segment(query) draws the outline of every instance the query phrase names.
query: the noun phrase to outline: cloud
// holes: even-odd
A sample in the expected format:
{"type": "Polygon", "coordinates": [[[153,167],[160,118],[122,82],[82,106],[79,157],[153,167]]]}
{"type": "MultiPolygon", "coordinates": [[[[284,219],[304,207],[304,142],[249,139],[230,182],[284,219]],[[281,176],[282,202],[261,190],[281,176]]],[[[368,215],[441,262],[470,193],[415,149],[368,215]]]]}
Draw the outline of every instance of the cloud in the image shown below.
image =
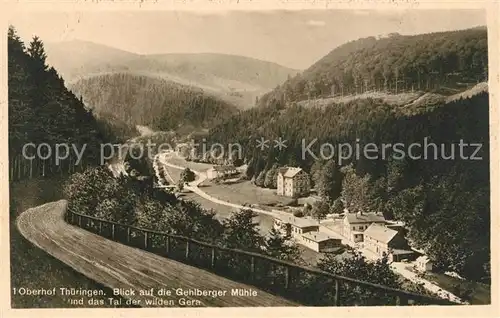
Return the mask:
{"type": "Polygon", "coordinates": [[[308,22],[307,20],[307,25],[319,27],[325,26],[326,24],[326,22],[321,20],[309,20],[308,22]]]}

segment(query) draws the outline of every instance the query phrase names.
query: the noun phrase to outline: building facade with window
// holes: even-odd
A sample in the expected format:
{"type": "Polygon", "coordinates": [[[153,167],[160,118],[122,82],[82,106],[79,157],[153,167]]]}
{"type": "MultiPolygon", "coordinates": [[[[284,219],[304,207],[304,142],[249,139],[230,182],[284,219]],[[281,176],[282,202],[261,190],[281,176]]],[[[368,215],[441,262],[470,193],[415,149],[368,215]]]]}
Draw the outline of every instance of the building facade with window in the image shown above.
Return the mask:
{"type": "Polygon", "coordinates": [[[275,217],[274,222],[274,228],[279,231],[282,235],[286,236],[297,237],[305,233],[319,230],[319,223],[315,220],[306,217],[304,218],[295,217],[291,215],[284,215],[280,217],[275,217]]]}
{"type": "Polygon", "coordinates": [[[364,242],[364,233],[367,228],[372,224],[376,224],[383,225],[386,223],[385,219],[382,214],[370,213],[365,214],[363,213],[346,213],[343,219],[343,222],[341,230],[343,236],[353,243],[364,242]]]}
{"type": "Polygon", "coordinates": [[[308,174],[302,169],[298,167],[286,167],[278,169],[277,184],[277,194],[282,196],[295,197],[305,196],[309,194],[310,190],[310,179],[308,174]]]}
{"type": "Polygon", "coordinates": [[[399,261],[403,258],[410,257],[414,252],[410,250],[407,241],[400,231],[395,230],[379,224],[372,224],[364,231],[364,247],[374,253],[381,257],[385,254],[390,257],[390,260],[395,261],[399,261]]]}
{"type": "Polygon", "coordinates": [[[322,232],[316,231],[310,231],[303,234],[297,238],[298,243],[302,244],[302,245],[311,249],[317,252],[330,252],[335,250],[342,246],[341,239],[332,237],[322,232]]]}

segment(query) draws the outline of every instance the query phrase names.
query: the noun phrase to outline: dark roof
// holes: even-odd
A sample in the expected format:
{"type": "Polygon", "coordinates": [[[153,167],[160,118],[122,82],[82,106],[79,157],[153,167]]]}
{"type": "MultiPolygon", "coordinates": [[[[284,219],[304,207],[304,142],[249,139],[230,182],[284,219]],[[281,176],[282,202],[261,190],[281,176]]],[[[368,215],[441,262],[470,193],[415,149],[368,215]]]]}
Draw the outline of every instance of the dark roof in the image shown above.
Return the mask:
{"type": "Polygon", "coordinates": [[[416,253],[416,252],[411,250],[397,249],[393,249],[392,252],[392,254],[397,255],[412,255],[416,253]]]}
{"type": "Polygon", "coordinates": [[[378,215],[374,213],[361,214],[353,213],[347,213],[346,216],[345,216],[350,224],[369,223],[384,223],[385,219],[382,215],[378,215]]]}

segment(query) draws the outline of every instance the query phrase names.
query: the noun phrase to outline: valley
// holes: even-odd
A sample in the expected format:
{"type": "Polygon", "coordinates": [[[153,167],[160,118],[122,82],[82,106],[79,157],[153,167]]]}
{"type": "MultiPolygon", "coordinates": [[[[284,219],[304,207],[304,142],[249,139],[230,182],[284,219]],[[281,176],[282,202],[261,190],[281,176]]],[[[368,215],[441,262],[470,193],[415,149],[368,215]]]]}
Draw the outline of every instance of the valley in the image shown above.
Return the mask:
{"type": "MultiPolygon", "coordinates": [[[[19,232],[11,231],[11,241],[23,244],[10,247],[13,264],[31,264],[37,273],[49,272],[51,266],[36,266],[24,259],[34,250],[27,240],[104,286],[160,286],[161,277],[183,286],[202,288],[203,280],[194,281],[191,277],[202,275],[214,290],[220,277],[225,286],[249,286],[259,289],[263,298],[250,301],[251,306],[274,302],[318,306],[454,304],[491,304],[490,107],[487,28],[467,25],[462,29],[402,34],[395,32],[370,36],[353,29],[352,38],[326,33],[320,38],[331,43],[327,51],[310,53],[308,66],[302,70],[277,64],[300,59],[277,34],[286,30],[272,27],[255,32],[277,32],[274,38],[260,35],[264,42],[236,41],[233,48],[222,50],[224,37],[201,39],[185,26],[195,43],[189,53],[176,53],[167,36],[155,39],[157,46],[124,43],[118,47],[136,47],[138,53],[119,49],[102,40],[46,42],[37,37],[23,43],[13,26],[9,28],[9,172],[11,187],[11,224],[19,224],[19,232]],[[72,154],[55,164],[45,158],[26,158],[25,149],[27,143],[46,144],[48,153],[63,143],[87,149],[77,164],[72,154]],[[55,183],[47,199],[38,184],[39,180],[55,183]],[[109,257],[90,246],[81,240],[103,245],[109,257]],[[50,199],[65,199],[45,206],[33,207],[50,199]],[[118,157],[115,147],[123,146],[127,156],[118,157]],[[79,255],[96,260],[78,263],[79,255]],[[25,192],[35,186],[35,199],[25,192]],[[130,279],[130,268],[141,273],[130,279]],[[215,53],[195,53],[206,47],[215,53]],[[74,240],[76,251],[67,252],[74,240]],[[113,155],[103,154],[103,144],[113,155]]],[[[309,19],[288,24],[290,38],[313,50],[305,39],[335,21],[309,19]]],[[[41,253],[36,253],[63,275],[60,279],[49,273],[48,278],[73,286],[68,280],[93,285],[41,253]]],[[[11,269],[12,282],[18,287],[31,279],[27,266],[11,269]]],[[[234,299],[196,301],[192,304],[246,304],[234,299]]],[[[17,306],[26,305],[14,296],[17,306]]],[[[216,18],[230,19],[231,13],[216,18]]]]}

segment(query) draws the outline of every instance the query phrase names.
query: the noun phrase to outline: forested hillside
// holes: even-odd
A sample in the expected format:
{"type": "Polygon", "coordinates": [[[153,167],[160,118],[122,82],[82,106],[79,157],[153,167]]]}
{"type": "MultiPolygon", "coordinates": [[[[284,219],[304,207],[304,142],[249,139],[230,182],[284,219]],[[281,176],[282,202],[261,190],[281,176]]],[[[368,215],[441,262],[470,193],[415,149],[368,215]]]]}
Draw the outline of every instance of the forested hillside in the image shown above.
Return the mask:
{"type": "Polygon", "coordinates": [[[273,63],[247,57],[224,54],[207,53],[189,54],[137,54],[95,43],[77,40],[65,42],[49,43],[47,50],[49,55],[48,62],[59,70],[65,80],[73,84],[79,80],[101,75],[123,73],[139,76],[146,76],[165,80],[203,89],[208,93],[236,105],[240,108],[249,108],[255,104],[255,98],[267,92],[283,82],[299,71],[273,63]]]}
{"type": "Polygon", "coordinates": [[[19,154],[24,144],[33,143],[37,145],[44,143],[54,146],[58,143],[73,144],[81,149],[82,145],[88,144],[84,155],[84,161],[93,161],[99,158],[98,154],[100,142],[120,139],[114,128],[104,121],[97,120],[91,110],[85,107],[82,101],[66,88],[64,81],[53,67],[48,67],[43,43],[38,37],[34,37],[27,48],[17,35],[14,28],[10,26],[8,36],[8,61],[9,143],[9,149],[11,158],[19,154]]]}
{"type": "Polygon", "coordinates": [[[371,91],[376,92],[398,93],[413,91],[433,91],[445,94],[452,94],[471,86],[486,79],[488,70],[487,31],[485,27],[473,29],[408,36],[403,36],[396,33],[381,38],[369,37],[347,43],[335,49],[302,73],[292,78],[270,93],[261,98],[261,105],[283,105],[303,100],[363,93],[371,91]]]}
{"type": "MultiPolygon", "coordinates": [[[[284,110],[269,108],[257,108],[243,112],[211,130],[208,137],[209,141],[225,144],[239,142],[245,151],[244,156],[249,164],[247,174],[249,178],[261,179],[277,166],[300,166],[309,171],[318,191],[328,199],[331,205],[341,196],[348,199],[353,210],[374,211],[383,212],[387,218],[405,220],[410,229],[410,238],[420,247],[425,249],[441,268],[455,270],[469,278],[481,279],[489,275],[489,231],[490,227],[489,184],[489,105],[487,92],[468,99],[461,99],[415,114],[410,115],[379,100],[367,99],[354,101],[325,108],[308,108],[292,106],[284,110]],[[339,165],[337,152],[332,160],[321,160],[320,145],[331,143],[337,151],[340,143],[349,143],[354,148],[359,143],[361,154],[357,159],[355,153],[339,165]],[[462,159],[460,154],[459,144],[461,140],[468,144],[481,144],[483,148],[475,155],[482,160],[462,159]],[[438,146],[427,146],[428,159],[410,159],[407,149],[414,142],[422,147],[414,149],[414,156],[424,155],[424,138],[438,146]],[[401,142],[406,155],[393,160],[394,150],[389,150],[383,158],[381,148],[383,144],[394,145],[401,142]],[[369,142],[378,146],[377,159],[372,159],[363,155],[362,149],[369,142]],[[268,149],[261,151],[255,142],[262,137],[270,141],[268,149]],[[273,141],[281,137],[285,139],[287,147],[279,151],[273,141]],[[345,167],[352,164],[354,172],[345,167]]],[[[470,158],[476,147],[464,147],[463,158],[470,158]]]]}
{"type": "Polygon", "coordinates": [[[237,112],[236,108],[228,103],[206,93],[201,89],[196,88],[161,79],[127,74],[113,74],[98,76],[81,80],[71,87],[88,105],[92,106],[98,114],[111,114],[125,123],[133,125],[139,124],[149,126],[158,130],[174,130],[187,127],[198,128],[206,128],[227,118],[237,112]]]}

